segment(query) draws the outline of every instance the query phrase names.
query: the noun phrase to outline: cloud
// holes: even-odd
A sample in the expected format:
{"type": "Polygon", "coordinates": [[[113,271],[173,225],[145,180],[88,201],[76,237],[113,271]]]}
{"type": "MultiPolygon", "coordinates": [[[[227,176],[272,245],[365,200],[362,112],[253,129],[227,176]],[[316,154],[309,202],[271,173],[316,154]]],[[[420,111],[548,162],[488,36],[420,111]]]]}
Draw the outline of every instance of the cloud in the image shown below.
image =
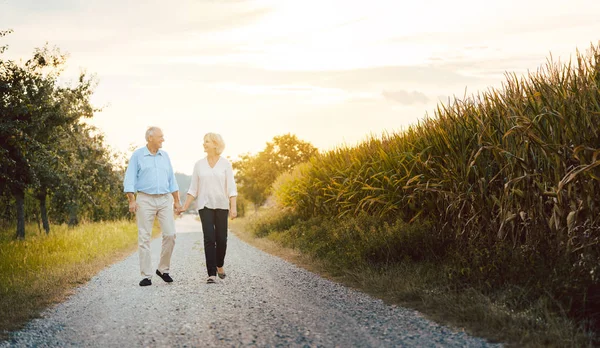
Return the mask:
{"type": "Polygon", "coordinates": [[[203,16],[196,19],[192,19],[180,29],[183,32],[189,31],[196,32],[203,32],[227,30],[247,26],[252,24],[263,18],[265,16],[273,12],[273,8],[265,8],[245,9],[224,8],[214,12],[219,14],[213,18],[214,14],[209,16],[203,16]]]}
{"type": "Polygon", "coordinates": [[[90,44],[89,50],[95,45],[97,52],[114,43],[136,44],[141,41],[153,41],[158,47],[164,41],[188,39],[187,46],[207,44],[198,42],[198,38],[203,38],[208,34],[224,32],[252,25],[274,11],[272,7],[251,2],[212,1],[208,2],[199,2],[192,0],[181,1],[175,6],[169,3],[156,1],[146,4],[133,0],[108,0],[100,2],[81,2],[73,0],[61,0],[40,4],[32,0],[19,0],[0,5],[0,22],[6,23],[2,26],[12,28],[23,38],[31,37],[42,42],[46,40],[63,43],[90,44]],[[45,32],[43,28],[53,28],[52,33],[45,32]]]}
{"type": "Polygon", "coordinates": [[[482,58],[454,57],[445,61],[437,62],[439,67],[446,70],[455,71],[463,75],[475,77],[494,77],[503,80],[506,73],[512,73],[523,74],[532,69],[534,71],[545,64],[544,58],[534,54],[517,54],[509,56],[494,58],[482,58]]]}
{"type": "Polygon", "coordinates": [[[411,105],[417,103],[426,104],[430,99],[424,94],[420,92],[414,91],[410,92],[402,90],[392,91],[387,91],[383,90],[382,94],[386,99],[402,104],[407,105],[411,105]]]}
{"type": "MultiPolygon", "coordinates": [[[[462,75],[447,68],[415,66],[394,66],[360,69],[315,71],[271,70],[246,66],[220,64],[216,62],[209,64],[203,64],[194,61],[198,56],[177,57],[177,65],[163,57],[151,57],[142,65],[128,67],[132,69],[141,69],[140,73],[157,73],[179,79],[192,80],[198,83],[209,84],[224,82],[243,85],[307,85],[340,89],[352,92],[358,92],[369,91],[381,96],[381,90],[389,91],[413,89],[422,90],[430,88],[445,89],[458,86],[463,89],[465,85],[481,85],[487,83],[480,78],[462,75]]],[[[148,83],[152,83],[150,77],[148,83]]]]}

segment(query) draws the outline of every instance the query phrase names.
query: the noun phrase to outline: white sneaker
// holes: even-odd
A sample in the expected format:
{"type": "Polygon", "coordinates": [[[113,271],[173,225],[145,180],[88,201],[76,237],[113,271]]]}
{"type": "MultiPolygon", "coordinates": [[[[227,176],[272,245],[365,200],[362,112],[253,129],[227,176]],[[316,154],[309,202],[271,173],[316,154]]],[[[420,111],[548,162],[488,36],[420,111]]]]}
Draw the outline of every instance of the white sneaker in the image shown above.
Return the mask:
{"type": "Polygon", "coordinates": [[[207,284],[214,284],[216,281],[216,277],[214,276],[209,276],[206,281],[207,284]]]}

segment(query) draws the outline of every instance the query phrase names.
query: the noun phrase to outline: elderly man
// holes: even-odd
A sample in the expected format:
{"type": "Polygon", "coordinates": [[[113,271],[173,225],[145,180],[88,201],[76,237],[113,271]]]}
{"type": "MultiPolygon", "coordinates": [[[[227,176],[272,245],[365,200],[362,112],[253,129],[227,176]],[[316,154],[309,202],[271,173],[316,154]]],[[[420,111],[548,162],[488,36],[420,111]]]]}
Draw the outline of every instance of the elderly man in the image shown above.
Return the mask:
{"type": "Polygon", "coordinates": [[[145,135],[147,145],[134,151],[125,174],[124,185],[124,190],[129,201],[129,211],[136,214],[138,230],[139,257],[141,274],[143,278],[138,285],[143,286],[151,285],[152,269],[150,242],[155,217],[158,217],[162,234],[162,250],[156,274],[166,282],[174,281],[169,275],[171,257],[175,242],[175,233],[174,210],[179,211],[181,207],[179,195],[179,190],[169,156],[165,151],[161,149],[164,138],[162,130],[157,127],[149,127],[145,135]]]}

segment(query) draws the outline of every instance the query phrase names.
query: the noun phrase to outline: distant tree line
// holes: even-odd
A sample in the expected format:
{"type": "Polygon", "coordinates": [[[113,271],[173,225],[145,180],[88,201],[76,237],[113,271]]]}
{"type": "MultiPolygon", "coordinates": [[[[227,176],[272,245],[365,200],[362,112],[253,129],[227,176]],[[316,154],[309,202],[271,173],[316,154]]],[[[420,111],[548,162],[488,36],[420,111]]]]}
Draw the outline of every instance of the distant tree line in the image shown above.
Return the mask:
{"type": "Polygon", "coordinates": [[[265,203],[272,193],[272,186],[279,175],[289,171],[299,164],[305,162],[318,153],[318,150],[311,144],[301,140],[292,134],[283,134],[285,135],[275,136],[272,141],[266,143],[265,149],[254,155],[248,153],[241,155],[239,160],[233,162],[233,167],[236,171],[235,175],[238,186],[238,191],[242,200],[246,200],[251,202],[256,210],[265,203]]]}
{"type": "MultiPolygon", "coordinates": [[[[90,99],[96,84],[94,78],[82,73],[72,86],[59,85],[59,78],[66,61],[66,56],[57,49],[45,47],[36,49],[32,57],[23,63],[5,59],[2,55],[8,47],[0,45],[0,222],[5,226],[16,222],[16,238],[25,239],[25,221],[36,221],[42,226],[46,233],[50,233],[50,222],[77,225],[81,219],[92,221],[111,220],[127,216],[127,209],[122,196],[122,166],[115,164],[118,156],[105,147],[103,136],[96,128],[82,121],[93,117],[96,110],[91,104],[90,99]]],[[[10,31],[0,31],[0,38],[10,33],[10,31]]]]}

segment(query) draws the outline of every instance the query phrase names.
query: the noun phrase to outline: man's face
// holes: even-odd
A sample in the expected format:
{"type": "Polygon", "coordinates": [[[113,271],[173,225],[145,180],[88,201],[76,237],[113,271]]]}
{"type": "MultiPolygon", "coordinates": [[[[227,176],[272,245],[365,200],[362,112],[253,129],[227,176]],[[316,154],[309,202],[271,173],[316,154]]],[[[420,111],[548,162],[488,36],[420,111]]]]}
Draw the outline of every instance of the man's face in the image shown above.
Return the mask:
{"type": "Polygon", "coordinates": [[[156,130],[155,130],[153,135],[149,136],[148,144],[153,147],[157,148],[161,148],[164,141],[164,136],[162,130],[158,129],[156,130]]]}

